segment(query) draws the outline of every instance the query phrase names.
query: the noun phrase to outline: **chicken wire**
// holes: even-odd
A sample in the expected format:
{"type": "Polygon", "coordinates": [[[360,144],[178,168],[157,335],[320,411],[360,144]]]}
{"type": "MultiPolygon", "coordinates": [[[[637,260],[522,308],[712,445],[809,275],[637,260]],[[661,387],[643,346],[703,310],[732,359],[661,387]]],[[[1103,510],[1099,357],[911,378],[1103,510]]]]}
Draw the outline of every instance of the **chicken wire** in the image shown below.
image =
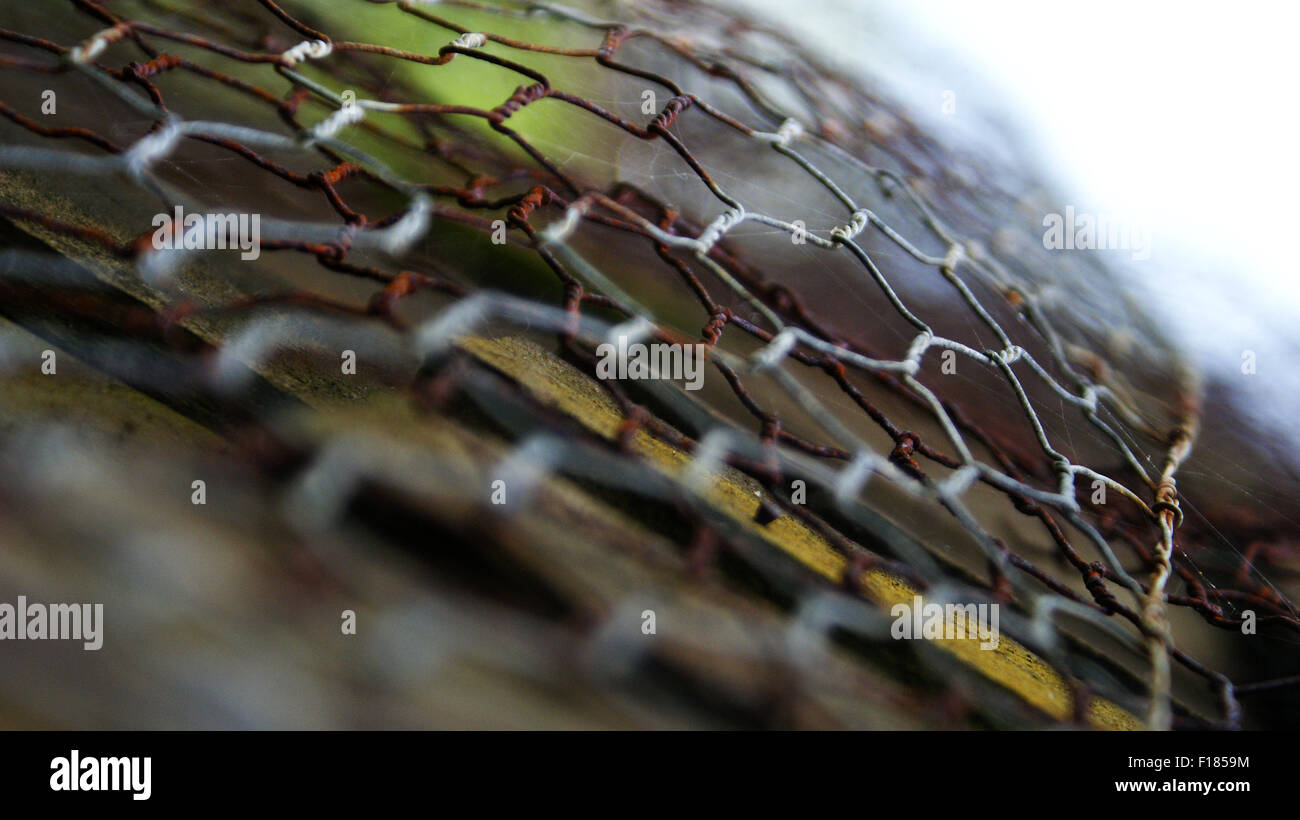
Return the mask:
{"type": "MultiPolygon", "coordinates": [[[[60,236],[115,259],[135,280],[118,286],[143,296],[139,311],[99,319],[110,342],[99,365],[132,383],[160,392],[185,388],[241,408],[241,425],[268,425],[238,400],[254,371],[287,349],[374,348],[366,360],[397,372],[419,365],[404,389],[415,403],[439,409],[460,393],[519,435],[514,449],[494,468],[519,500],[500,509],[486,503],[487,488],[446,481],[453,465],[407,464],[381,442],[362,435],[334,435],[303,458],[283,512],[293,531],[315,537],[335,525],[363,481],[417,486],[449,501],[479,507],[485,532],[527,503],[551,473],[673,505],[690,522],[693,555],[724,545],[776,586],[790,588],[788,572],[737,531],[708,500],[723,464],[749,474],[766,489],[770,515],[793,517],[821,534],[851,562],[842,584],[852,594],[855,574],[881,568],[939,600],[978,597],[1013,605],[1024,617],[1007,628],[1079,678],[1082,687],[1124,698],[1099,667],[1070,659],[1071,641],[1058,634],[1062,615],[1149,658],[1141,710],[1150,726],[1170,727],[1172,663],[1204,678],[1217,694],[1216,725],[1238,726],[1237,690],[1229,676],[1201,663],[1177,645],[1166,609],[1188,609],[1215,628],[1239,631],[1247,608],[1262,621],[1300,628],[1295,608],[1242,551],[1211,579],[1182,533],[1178,470],[1192,454],[1202,416],[1202,385],[1143,322],[1141,306],[1116,313],[1120,286],[1095,272],[1022,270],[950,225],[921,190],[941,199],[923,134],[818,60],[816,47],[715,11],[658,4],[594,6],[589,11],[549,3],[350,3],[429,44],[419,50],[348,39],[348,16],[269,0],[226,8],[215,5],[72,1],[86,35],[72,43],[1,29],[0,69],[42,87],[86,83],[103,108],[85,116],[100,126],[48,125],[35,113],[39,97],[0,100],[0,115],[35,138],[0,147],[0,167],[35,178],[70,176],[144,191],[164,213],[223,209],[177,158],[194,142],[233,161],[219,173],[265,189],[260,250],[316,267],[295,266],[295,285],[260,279],[252,293],[221,301],[187,291],[185,271],[214,251],[157,250],[143,224],[120,230],[9,201],[0,212],[43,236],[60,236]],[[623,417],[612,440],[537,410],[521,383],[481,372],[464,339],[501,332],[549,333],[564,360],[594,375],[597,345],[615,338],[702,346],[731,398],[601,380],[623,417]],[[952,518],[982,551],[988,574],[974,584],[914,540],[896,536],[864,491],[876,481],[952,518]],[[1074,586],[989,530],[989,516],[1012,512],[1049,537],[1074,586]],[[240,99],[240,105],[184,116],[169,104],[168,78],[182,74],[240,99]],[[524,249],[555,278],[551,285],[478,273],[485,255],[524,249]],[[453,102],[479,65],[522,83],[492,108],[453,102]],[[639,433],[694,455],[680,476],[649,469],[632,444],[639,433]],[[1100,330],[1119,321],[1133,328],[1143,350],[1112,363],[1094,350],[1100,330]],[[508,240],[456,259],[453,244],[424,245],[437,225],[508,240]],[[939,363],[970,364],[1003,392],[960,397],[939,363]],[[171,328],[215,321],[221,339],[199,355],[167,339],[171,328]],[[597,72],[615,77],[609,99],[590,99],[551,79],[550,65],[581,64],[562,75],[595,89],[597,72]],[[791,501],[794,479],[822,488],[832,501],[824,510],[791,501]],[[873,293],[863,323],[845,330],[843,306],[850,294],[873,293]],[[511,125],[532,109],[568,107],[579,118],[511,125]],[[1002,497],[1003,511],[966,503],[973,486],[1002,497]],[[496,33],[545,23],[545,43],[496,33]],[[843,402],[888,438],[883,448],[863,433],[843,402]],[[883,533],[875,550],[849,535],[848,527],[883,533]],[[1113,501],[1083,501],[1099,486],[1113,501]],[[1089,445],[1060,441],[1090,430],[1089,445]],[[346,296],[326,280],[350,279],[346,296]],[[1042,408],[1061,405],[1059,425],[1042,408]]],[[[802,591],[797,628],[887,636],[887,626],[849,595],[802,591]]],[[[9,250],[4,276],[15,288],[37,282],[67,296],[51,258],[9,250]]],[[[193,84],[177,95],[203,112],[193,84]]]]}

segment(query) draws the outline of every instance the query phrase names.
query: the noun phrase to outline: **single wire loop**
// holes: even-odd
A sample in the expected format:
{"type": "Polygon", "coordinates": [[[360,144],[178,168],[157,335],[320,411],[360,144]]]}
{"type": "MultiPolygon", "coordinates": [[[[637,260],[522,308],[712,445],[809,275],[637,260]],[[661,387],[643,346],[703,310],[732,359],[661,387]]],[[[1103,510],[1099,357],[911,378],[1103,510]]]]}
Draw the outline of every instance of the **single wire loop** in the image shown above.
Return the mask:
{"type": "Polygon", "coordinates": [[[287,67],[292,67],[308,59],[316,60],[323,59],[331,55],[333,51],[333,44],[324,40],[317,39],[301,42],[281,54],[281,63],[287,67]]]}

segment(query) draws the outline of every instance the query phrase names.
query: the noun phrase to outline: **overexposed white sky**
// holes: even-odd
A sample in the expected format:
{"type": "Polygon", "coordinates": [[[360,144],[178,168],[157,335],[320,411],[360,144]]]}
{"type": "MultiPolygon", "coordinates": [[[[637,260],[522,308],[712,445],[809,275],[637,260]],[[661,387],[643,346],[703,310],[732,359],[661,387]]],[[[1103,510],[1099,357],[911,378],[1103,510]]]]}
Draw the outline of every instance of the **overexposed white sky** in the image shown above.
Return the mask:
{"type": "MultiPolygon", "coordinates": [[[[944,90],[956,93],[957,115],[927,119],[933,129],[978,129],[979,111],[989,110],[1012,122],[1037,154],[1037,165],[1062,193],[1062,207],[1113,215],[1151,232],[1152,258],[1133,266],[1135,288],[1171,294],[1157,310],[1206,371],[1227,378],[1239,376],[1242,350],[1256,351],[1259,378],[1240,384],[1257,405],[1292,408],[1300,386],[1300,261],[1294,248],[1300,222],[1300,93],[1299,3],[1240,0],[1230,4],[1165,0],[828,0],[732,0],[782,22],[839,62],[900,83],[900,98],[922,117],[939,113],[944,90]]],[[[1294,421],[1282,418],[1273,422],[1295,434],[1294,421]]]]}
{"type": "Polygon", "coordinates": [[[1139,0],[1090,0],[1086,3],[1003,0],[975,3],[958,0],[886,0],[879,4],[940,48],[951,50],[1004,95],[1006,107],[1034,141],[1048,170],[1070,191],[1099,210],[1113,210],[1150,227],[1160,281],[1189,266],[1208,296],[1225,309],[1257,311],[1300,320],[1300,265],[1287,247],[1297,226],[1300,160],[1297,154],[1299,51],[1295,40],[1300,11],[1294,3],[1244,0],[1233,4],[1139,0]]]}

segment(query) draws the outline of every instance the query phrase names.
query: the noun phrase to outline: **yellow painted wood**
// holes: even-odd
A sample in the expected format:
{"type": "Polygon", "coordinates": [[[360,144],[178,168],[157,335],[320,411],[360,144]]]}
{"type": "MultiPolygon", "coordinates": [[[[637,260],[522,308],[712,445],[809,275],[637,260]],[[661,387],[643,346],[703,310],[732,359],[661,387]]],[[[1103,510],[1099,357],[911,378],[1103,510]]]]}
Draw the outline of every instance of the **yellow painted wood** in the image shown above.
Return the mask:
{"type": "MultiPolygon", "coordinates": [[[[614,438],[622,418],[617,406],[596,383],[531,342],[511,337],[491,339],[473,337],[460,340],[463,348],[481,360],[520,383],[540,399],[566,413],[600,436],[614,438]]],[[[1025,702],[1059,721],[1069,720],[1074,710],[1073,695],[1066,678],[1025,646],[1004,636],[995,649],[983,650],[976,634],[963,634],[961,624],[954,624],[956,637],[937,639],[931,642],[988,679],[1016,694],[1025,702]]],[[[739,471],[724,466],[707,494],[708,500],[734,520],[829,581],[841,584],[848,562],[822,536],[791,516],[783,516],[762,527],[753,521],[760,503],[761,485],[739,471]]],[[[674,478],[688,467],[692,456],[642,431],[637,431],[632,447],[649,465],[674,478]]],[[[880,570],[871,570],[860,579],[867,598],[886,612],[897,603],[911,604],[918,591],[903,580],[880,570]]],[[[1096,729],[1133,730],[1144,728],[1139,719],[1112,702],[1093,697],[1087,711],[1087,722],[1096,729]]]]}

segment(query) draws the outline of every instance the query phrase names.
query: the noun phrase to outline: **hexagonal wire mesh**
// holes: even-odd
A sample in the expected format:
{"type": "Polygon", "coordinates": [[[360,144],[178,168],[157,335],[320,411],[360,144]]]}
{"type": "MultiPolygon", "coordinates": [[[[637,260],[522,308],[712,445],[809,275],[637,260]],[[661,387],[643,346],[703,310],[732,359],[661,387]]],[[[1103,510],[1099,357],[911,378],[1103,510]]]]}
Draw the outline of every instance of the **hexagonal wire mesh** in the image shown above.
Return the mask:
{"type": "MultiPolygon", "coordinates": [[[[1103,725],[1240,725],[1239,692],[1231,677],[1243,622],[1255,619],[1279,635],[1300,625],[1294,606],[1260,569],[1286,540],[1285,517],[1226,503],[1189,515],[1175,479],[1192,454],[1205,410],[1202,385],[1096,257],[1048,254],[1017,214],[1036,189],[1022,171],[947,150],[891,104],[825,67],[812,45],[704,6],[653,3],[576,8],[545,3],[214,4],[75,0],[52,14],[7,9],[3,40],[4,215],[22,230],[4,264],[10,374],[25,374],[27,332],[55,340],[101,371],[235,441],[233,483],[286,485],[284,502],[268,512],[295,542],[338,541],[322,571],[347,577],[343,510],[386,493],[424,498],[410,514],[462,520],[459,536],[478,544],[536,511],[546,482],[563,475],[685,545],[692,578],[720,552],[740,564],[740,588],[793,607],[778,650],[758,652],[804,687],[814,686],[808,654],[832,633],[870,659],[891,628],[876,607],[912,600],[997,602],[1007,610],[996,662],[966,651],[974,636],[914,650],[926,668],[974,670],[994,685],[960,684],[963,700],[1022,726],[998,705],[1008,689],[1053,720],[1103,725]],[[383,436],[468,402],[475,424],[515,443],[483,473],[470,477],[437,449],[413,459],[383,436]],[[700,348],[709,371],[702,390],[606,376],[597,351],[616,340],[700,348]],[[236,225],[191,232],[182,216],[257,213],[257,249],[234,252],[236,225]],[[360,429],[337,427],[338,405],[379,397],[406,397],[360,429]],[[372,375],[355,380],[324,372],[342,349],[372,375]],[[489,477],[510,491],[510,504],[491,504],[489,477]],[[39,113],[44,88],[54,92],[58,111],[39,113]]],[[[6,497],[46,502],[73,486],[93,496],[98,485],[47,480],[68,457],[27,428],[11,433],[6,497]]],[[[605,666],[631,650],[611,631],[628,607],[608,604],[589,633],[605,666]]],[[[83,473],[113,455],[59,438],[83,473]]],[[[510,607],[475,617],[438,610],[473,635],[510,607]]],[[[114,509],[128,540],[146,528],[124,500],[114,509]]],[[[499,664],[521,651],[469,650],[499,664]]]]}

